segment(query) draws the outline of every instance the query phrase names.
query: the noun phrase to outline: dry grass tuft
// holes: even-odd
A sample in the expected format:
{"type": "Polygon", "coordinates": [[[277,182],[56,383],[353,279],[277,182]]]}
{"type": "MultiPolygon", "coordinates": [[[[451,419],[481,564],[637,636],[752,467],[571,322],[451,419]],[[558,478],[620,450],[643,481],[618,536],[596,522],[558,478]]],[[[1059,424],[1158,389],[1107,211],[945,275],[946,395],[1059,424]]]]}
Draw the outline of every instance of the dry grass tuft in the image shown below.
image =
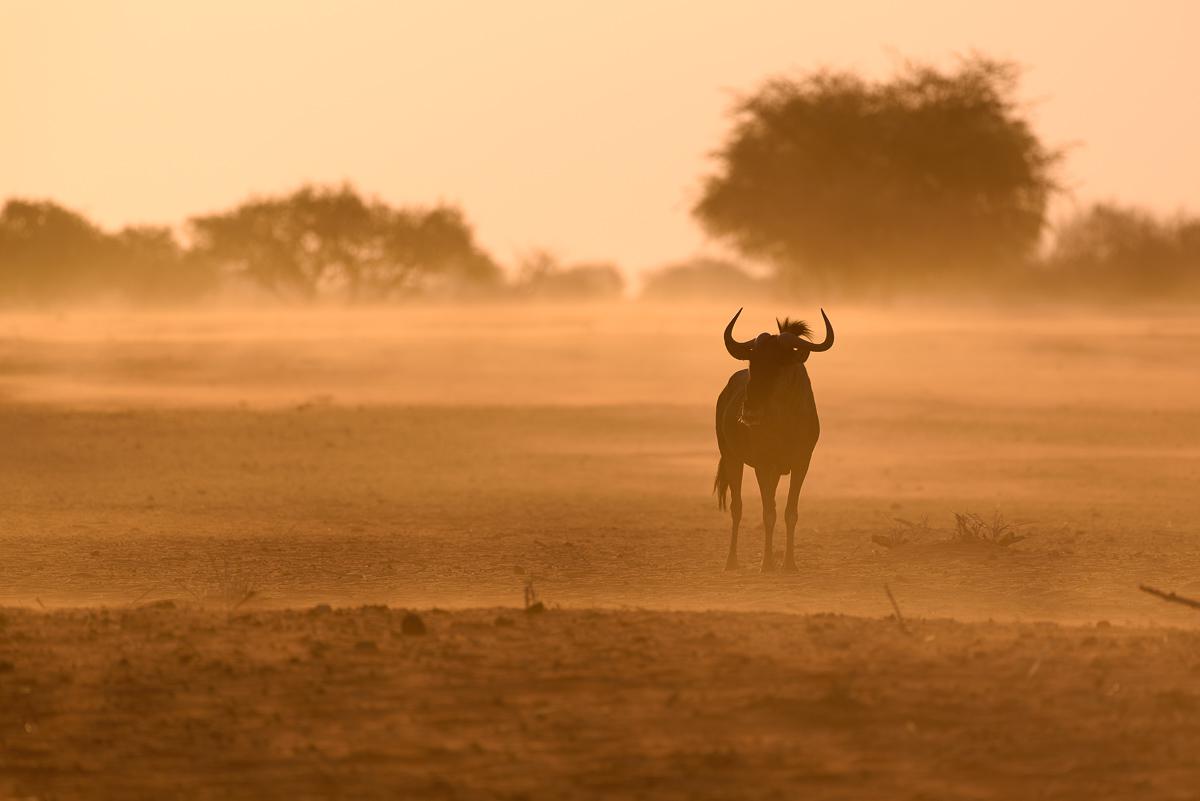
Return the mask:
{"type": "Polygon", "coordinates": [[[951,541],[969,543],[981,543],[1006,547],[1026,539],[1026,535],[1019,533],[1019,529],[1029,523],[1006,520],[997,510],[989,519],[975,513],[955,513],[955,529],[951,541]]]}
{"type": "Polygon", "coordinates": [[[209,554],[207,560],[207,569],[195,579],[184,583],[183,588],[195,603],[204,606],[223,606],[234,611],[259,596],[257,583],[244,567],[233,564],[226,556],[209,554]]]}
{"type": "Polygon", "coordinates": [[[897,548],[915,541],[934,531],[929,525],[927,518],[923,518],[919,521],[915,522],[899,518],[894,518],[896,526],[886,533],[873,535],[871,539],[876,544],[889,549],[897,548]]]}

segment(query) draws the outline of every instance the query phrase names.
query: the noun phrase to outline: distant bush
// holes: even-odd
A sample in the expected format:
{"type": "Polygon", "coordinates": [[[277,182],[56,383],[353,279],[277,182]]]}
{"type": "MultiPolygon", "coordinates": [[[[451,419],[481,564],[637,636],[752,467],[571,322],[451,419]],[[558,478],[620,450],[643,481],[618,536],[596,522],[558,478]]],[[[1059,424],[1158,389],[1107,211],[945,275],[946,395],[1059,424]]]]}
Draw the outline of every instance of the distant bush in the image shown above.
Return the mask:
{"type": "Polygon", "coordinates": [[[503,283],[500,268],[474,240],[473,231],[459,210],[448,206],[397,209],[359,196],[351,187],[304,187],[286,196],[252,199],[227,211],[195,217],[189,220],[191,247],[185,247],[168,226],[134,226],[109,234],[80,214],[49,201],[10,199],[0,212],[0,303],[36,304],[109,298],[177,302],[198,298],[225,283],[241,281],[276,295],[295,298],[340,297],[352,300],[374,300],[413,294],[464,294],[498,290],[503,283]]]}
{"type": "Polygon", "coordinates": [[[649,272],[645,277],[641,293],[642,297],[655,300],[692,300],[709,298],[720,299],[761,294],[766,290],[767,282],[754,277],[734,263],[722,260],[701,258],[677,263],[649,272]]]}
{"type": "Polygon", "coordinates": [[[377,200],[365,200],[351,187],[330,188],[306,186],[286,196],[251,199],[228,211],[195,217],[189,221],[195,240],[194,255],[227,274],[245,278],[264,289],[281,296],[309,299],[321,296],[341,296],[351,300],[373,300],[432,291],[447,291],[459,286],[499,285],[501,272],[496,264],[475,242],[473,232],[459,209],[447,206],[395,209],[377,200]]]}
{"type": "Polygon", "coordinates": [[[1139,209],[1108,204],[1095,204],[1059,227],[1053,249],[1044,262],[1045,276],[1057,287],[1078,295],[1117,294],[1124,296],[1167,296],[1200,290],[1200,219],[1184,216],[1163,219],[1139,209]]]}
{"type": "Polygon", "coordinates": [[[526,256],[521,263],[514,289],[517,295],[536,298],[569,299],[611,299],[619,297],[624,292],[625,280],[617,267],[607,263],[580,263],[562,266],[554,256],[544,251],[538,251],[526,256]]]}
{"type": "Polygon", "coordinates": [[[189,258],[169,228],[131,227],[110,235],[77,213],[51,202],[13,199],[6,202],[0,214],[0,302],[35,304],[112,297],[141,300],[174,300],[195,297],[212,288],[215,278],[207,267],[189,258]]]}

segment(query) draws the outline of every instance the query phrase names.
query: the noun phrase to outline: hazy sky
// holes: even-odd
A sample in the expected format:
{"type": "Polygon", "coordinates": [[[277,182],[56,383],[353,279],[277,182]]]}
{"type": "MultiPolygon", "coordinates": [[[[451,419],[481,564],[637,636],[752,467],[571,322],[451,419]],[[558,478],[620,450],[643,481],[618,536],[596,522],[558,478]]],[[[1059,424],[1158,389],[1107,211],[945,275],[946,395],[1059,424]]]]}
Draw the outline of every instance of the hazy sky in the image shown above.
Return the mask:
{"type": "Polygon", "coordinates": [[[1169,211],[1184,207],[1200,213],[1200,2],[912,2],[599,2],[488,0],[473,2],[248,2],[0,0],[0,196],[50,196],[111,226],[134,222],[176,223],[190,214],[219,209],[252,194],[285,191],[306,181],[351,183],[396,204],[451,201],[462,205],[486,246],[505,262],[527,248],[547,247],[570,259],[614,259],[634,269],[699,252],[708,245],[688,214],[711,151],[726,131],[729,100],[771,74],[830,66],[884,76],[902,56],[945,63],[971,49],[1025,63],[1024,95],[1039,132],[1050,144],[1074,145],[1063,171],[1077,202],[1115,198],[1169,211]]]}

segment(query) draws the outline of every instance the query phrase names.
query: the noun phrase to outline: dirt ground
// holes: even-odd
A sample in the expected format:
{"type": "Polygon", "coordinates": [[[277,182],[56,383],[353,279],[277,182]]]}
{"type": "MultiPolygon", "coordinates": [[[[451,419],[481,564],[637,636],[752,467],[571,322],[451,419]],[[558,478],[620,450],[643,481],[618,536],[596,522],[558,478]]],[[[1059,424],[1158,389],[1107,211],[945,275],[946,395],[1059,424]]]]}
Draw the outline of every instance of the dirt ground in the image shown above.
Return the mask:
{"type": "Polygon", "coordinates": [[[829,615],[800,616],[766,613],[556,610],[535,616],[507,609],[425,613],[426,635],[403,635],[401,612],[380,607],[234,613],[146,607],[135,609],[4,613],[0,684],[5,790],[12,798],[584,798],[1195,799],[1200,790],[1195,744],[1200,728],[1200,631],[915,621],[906,637],[892,621],[829,615]]]}
{"type": "MultiPolygon", "coordinates": [[[[1200,596],[1200,321],[1190,309],[1126,313],[830,308],[838,345],[809,360],[823,431],[801,502],[797,575],[759,575],[758,499],[748,494],[739,572],[722,571],[729,527],[710,492],[716,459],[711,407],[733,364],[719,337],[732,308],[616,306],[139,313],[90,311],[0,317],[0,606],[0,797],[338,796],[439,797],[779,797],[916,798],[1200,797],[1194,742],[1200,713],[1200,613],[1137,592],[1139,582],[1200,596]],[[1008,547],[954,540],[954,513],[1002,514],[1027,538],[1008,547]],[[431,630],[424,639],[396,636],[400,607],[420,609],[431,630]],[[528,583],[551,610],[535,619],[518,612],[528,583]],[[891,619],[888,585],[917,635],[906,638],[891,619]]],[[[817,315],[815,309],[747,309],[738,332],[746,338],[773,324],[772,313],[817,315]]]]}

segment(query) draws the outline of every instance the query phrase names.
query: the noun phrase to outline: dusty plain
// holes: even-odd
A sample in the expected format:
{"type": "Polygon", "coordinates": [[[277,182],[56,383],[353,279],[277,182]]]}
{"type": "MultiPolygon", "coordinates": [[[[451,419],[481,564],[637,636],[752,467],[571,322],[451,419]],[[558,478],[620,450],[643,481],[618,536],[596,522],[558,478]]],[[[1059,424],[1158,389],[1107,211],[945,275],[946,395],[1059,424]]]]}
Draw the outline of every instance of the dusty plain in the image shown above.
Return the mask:
{"type": "MultiPolygon", "coordinates": [[[[711,403],[734,365],[719,342],[730,308],[628,305],[156,312],[84,311],[0,317],[0,798],[321,797],[1200,798],[1200,613],[1138,592],[1141,583],[1200,597],[1200,322],[1192,310],[1013,311],[829,308],[839,343],[808,361],[824,430],[801,501],[797,575],[759,575],[758,499],[748,492],[739,571],[722,571],[729,526],[710,493],[716,462],[711,403]],[[1001,513],[1027,538],[1007,547],[953,540],[954,512],[1001,513]],[[403,635],[404,610],[418,610],[429,632],[403,635]],[[521,609],[528,584],[548,609],[532,616],[521,609]],[[893,618],[885,584],[901,606],[908,632],[893,618]],[[888,549],[875,541],[900,535],[907,543],[888,549]]],[[[775,312],[817,317],[815,308],[749,308],[743,334],[766,330],[775,312]]]]}

